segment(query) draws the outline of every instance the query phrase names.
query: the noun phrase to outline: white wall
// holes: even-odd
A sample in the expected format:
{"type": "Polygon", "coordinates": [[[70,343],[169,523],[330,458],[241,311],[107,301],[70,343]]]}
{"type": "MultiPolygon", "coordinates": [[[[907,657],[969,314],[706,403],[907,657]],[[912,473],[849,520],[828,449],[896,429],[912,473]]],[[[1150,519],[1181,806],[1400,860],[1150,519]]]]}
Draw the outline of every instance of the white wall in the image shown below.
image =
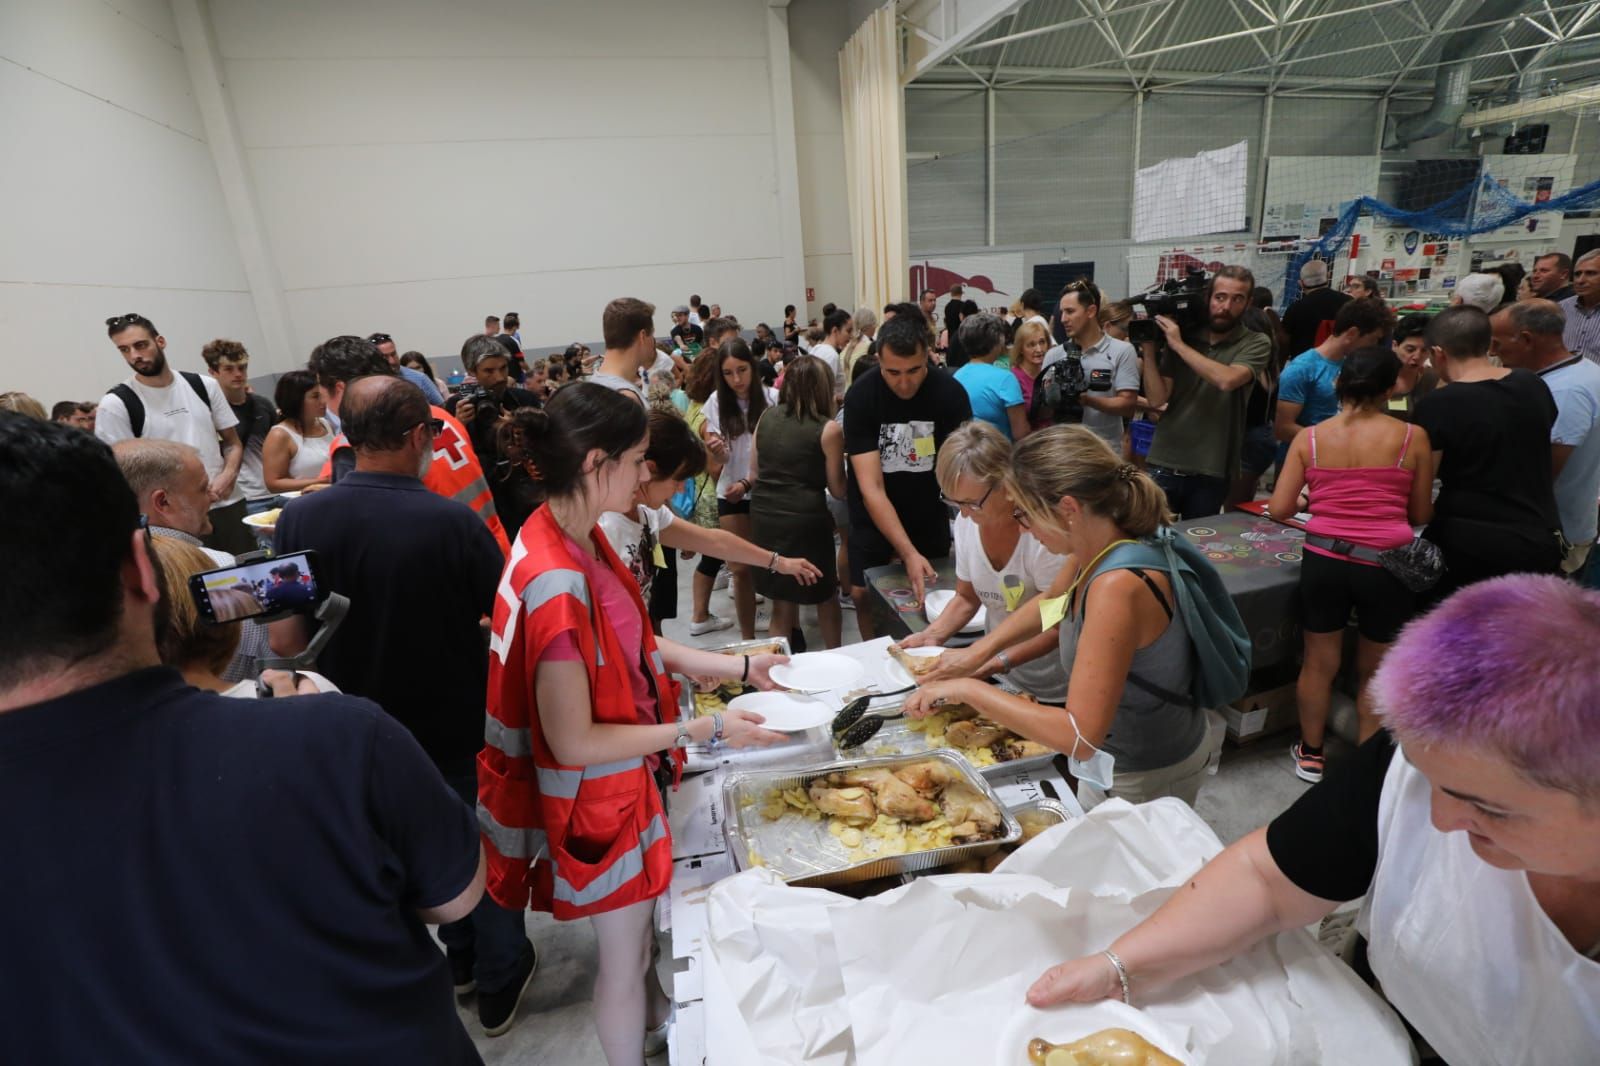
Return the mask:
{"type": "Polygon", "coordinates": [[[0,330],[7,340],[0,352],[0,391],[23,389],[48,406],[57,400],[97,398],[129,372],[105,337],[104,319],[135,310],[151,318],[165,334],[174,366],[201,371],[200,347],[218,335],[259,344],[255,315],[178,42],[178,34],[165,0],[6,0],[0,7],[0,139],[7,161],[0,169],[0,330]]]}
{"type": "MultiPolygon", "coordinates": [[[[669,307],[698,292],[748,321],[781,318],[782,305],[805,294],[784,292],[780,278],[778,191],[764,5],[738,0],[694,0],[672,3],[479,0],[445,6],[425,0],[396,0],[378,9],[356,0],[290,6],[213,0],[211,9],[242,136],[298,341],[306,349],[332,333],[382,330],[430,354],[454,353],[489,313],[521,312],[526,343],[548,345],[599,338],[601,308],[612,296],[634,295],[658,304],[663,334],[669,307]]],[[[820,117],[805,127],[813,143],[827,135],[820,117]]],[[[810,212],[819,241],[831,229],[820,212],[810,212]]]]}
{"type": "Polygon", "coordinates": [[[853,29],[850,0],[796,0],[789,15],[792,104],[771,87],[767,5],[746,0],[467,0],[447,6],[426,0],[325,0],[311,5],[209,0],[209,16],[268,251],[288,309],[292,351],[270,366],[168,0],[6,0],[0,17],[0,129],[11,165],[0,169],[0,320],[11,343],[0,357],[0,389],[25,388],[44,401],[95,396],[126,374],[99,325],[108,315],[140,310],[163,327],[177,366],[198,369],[201,344],[228,335],[258,349],[254,372],[284,371],[330,335],[384,330],[431,355],[453,355],[488,313],[521,312],[530,348],[599,340],[604,302],[625,294],[656,302],[663,335],[669,309],[697,291],[752,325],[805,298],[782,283],[776,106],[793,106],[805,279],[822,301],[849,302],[851,275],[836,53],[853,29]]]}

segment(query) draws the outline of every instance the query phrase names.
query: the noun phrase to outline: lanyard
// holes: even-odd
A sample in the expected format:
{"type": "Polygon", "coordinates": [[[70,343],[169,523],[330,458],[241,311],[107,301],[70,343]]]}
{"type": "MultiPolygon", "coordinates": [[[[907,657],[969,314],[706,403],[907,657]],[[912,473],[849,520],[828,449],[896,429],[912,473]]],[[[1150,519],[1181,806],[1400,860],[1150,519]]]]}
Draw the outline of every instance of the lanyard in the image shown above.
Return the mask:
{"type": "Polygon", "coordinates": [[[1107,554],[1113,549],[1123,544],[1137,543],[1132,538],[1121,538],[1110,543],[1097,554],[1086,567],[1082,569],[1070,585],[1064,597],[1068,603],[1075,603],[1074,594],[1082,582],[1088,577],[1107,554]]]}
{"type": "Polygon", "coordinates": [[[1132,538],[1121,538],[1110,543],[1095,556],[1087,566],[1082,569],[1067,590],[1062,596],[1040,601],[1041,626],[1043,630],[1048,630],[1059,624],[1065,614],[1067,605],[1079,586],[1109,552],[1118,545],[1136,543],[1132,538]]]}

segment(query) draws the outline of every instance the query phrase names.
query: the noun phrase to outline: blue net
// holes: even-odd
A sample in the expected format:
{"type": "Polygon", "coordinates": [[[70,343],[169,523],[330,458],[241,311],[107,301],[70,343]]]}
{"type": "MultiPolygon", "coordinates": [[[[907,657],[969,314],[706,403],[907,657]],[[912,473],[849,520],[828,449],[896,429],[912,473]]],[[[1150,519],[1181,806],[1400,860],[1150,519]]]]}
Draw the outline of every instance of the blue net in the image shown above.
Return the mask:
{"type": "Polygon", "coordinates": [[[1389,223],[1451,239],[1480,235],[1518,222],[1533,214],[1590,210],[1600,206],[1600,179],[1543,202],[1528,202],[1513,194],[1485,169],[1478,178],[1444,199],[1422,210],[1405,210],[1370,196],[1346,202],[1335,225],[1318,239],[1303,246],[1290,260],[1283,279],[1281,309],[1286,309],[1299,296],[1301,267],[1313,257],[1331,263],[1345,248],[1362,214],[1372,215],[1389,223]]]}

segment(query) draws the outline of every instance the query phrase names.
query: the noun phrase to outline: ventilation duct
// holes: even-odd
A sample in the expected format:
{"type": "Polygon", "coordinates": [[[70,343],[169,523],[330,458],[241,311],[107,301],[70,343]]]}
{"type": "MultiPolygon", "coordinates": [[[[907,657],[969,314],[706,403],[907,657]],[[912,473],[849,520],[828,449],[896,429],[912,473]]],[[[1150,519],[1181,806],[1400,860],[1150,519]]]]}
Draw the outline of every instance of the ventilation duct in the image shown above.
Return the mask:
{"type": "Polygon", "coordinates": [[[1463,16],[1461,22],[1475,26],[1472,30],[1450,33],[1440,51],[1440,65],[1436,68],[1434,97],[1428,109],[1419,113],[1396,116],[1384,144],[1384,149],[1401,149],[1412,143],[1454,131],[1467,111],[1474,63],[1472,58],[1479,47],[1501,29],[1503,23],[1517,16],[1524,6],[1521,0],[1487,0],[1463,16]]]}

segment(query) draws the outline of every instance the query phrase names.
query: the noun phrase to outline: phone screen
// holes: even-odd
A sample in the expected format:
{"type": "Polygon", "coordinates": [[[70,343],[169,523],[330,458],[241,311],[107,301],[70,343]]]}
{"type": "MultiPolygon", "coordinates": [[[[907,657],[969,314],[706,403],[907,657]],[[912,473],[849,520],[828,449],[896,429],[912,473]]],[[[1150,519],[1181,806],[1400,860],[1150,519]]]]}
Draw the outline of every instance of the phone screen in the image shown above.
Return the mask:
{"type": "Polygon", "coordinates": [[[220,624],[254,618],[262,619],[279,617],[296,611],[314,607],[325,596],[317,578],[314,552],[306,551],[192,575],[189,580],[189,590],[200,616],[209,623],[220,624]]]}

